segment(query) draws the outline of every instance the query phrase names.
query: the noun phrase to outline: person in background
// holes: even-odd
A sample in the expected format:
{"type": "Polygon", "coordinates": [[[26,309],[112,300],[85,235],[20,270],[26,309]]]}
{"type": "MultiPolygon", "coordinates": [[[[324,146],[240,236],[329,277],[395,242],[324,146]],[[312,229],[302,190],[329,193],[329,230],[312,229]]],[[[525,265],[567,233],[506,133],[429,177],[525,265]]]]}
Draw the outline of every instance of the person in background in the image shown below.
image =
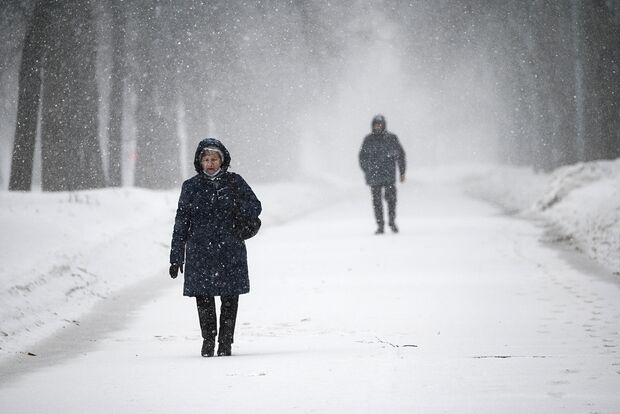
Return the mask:
{"type": "Polygon", "coordinates": [[[263,207],[251,188],[240,175],[227,171],[231,160],[229,152],[219,140],[208,137],[199,143],[195,153],[194,166],[197,174],[183,183],[176,213],[171,245],[169,274],[173,279],[184,270],[184,296],[196,297],[199,320],[203,341],[201,352],[202,357],[214,356],[216,335],[218,340],[217,356],[231,356],[239,300],[239,296],[250,291],[246,246],[243,237],[236,230],[235,223],[238,216],[254,217],[257,221],[263,207]],[[219,332],[218,336],[215,296],[221,297],[219,332]]]}
{"type": "Polygon", "coordinates": [[[406,162],[405,152],[396,135],[386,130],[386,121],[384,115],[376,115],[373,119],[371,124],[372,132],[365,137],[359,153],[359,161],[361,169],[364,173],[366,182],[370,187],[377,229],[375,234],[384,234],[384,228],[383,197],[387,203],[388,211],[388,224],[393,233],[398,233],[398,228],[395,221],[397,197],[396,184],[396,165],[398,168],[400,182],[405,182],[406,162]]]}

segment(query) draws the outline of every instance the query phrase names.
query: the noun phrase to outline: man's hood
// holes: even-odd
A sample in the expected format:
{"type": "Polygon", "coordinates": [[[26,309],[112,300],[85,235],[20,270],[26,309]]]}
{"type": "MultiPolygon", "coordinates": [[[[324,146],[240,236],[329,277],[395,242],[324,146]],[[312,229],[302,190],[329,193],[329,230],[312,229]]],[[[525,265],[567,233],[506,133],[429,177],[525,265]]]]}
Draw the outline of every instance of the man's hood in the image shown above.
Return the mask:
{"type": "Polygon", "coordinates": [[[380,123],[383,125],[383,129],[379,132],[385,132],[387,129],[387,125],[386,120],[384,116],[380,114],[379,114],[374,117],[373,118],[371,122],[371,131],[375,132],[373,128],[374,124],[379,123],[380,123]]]}

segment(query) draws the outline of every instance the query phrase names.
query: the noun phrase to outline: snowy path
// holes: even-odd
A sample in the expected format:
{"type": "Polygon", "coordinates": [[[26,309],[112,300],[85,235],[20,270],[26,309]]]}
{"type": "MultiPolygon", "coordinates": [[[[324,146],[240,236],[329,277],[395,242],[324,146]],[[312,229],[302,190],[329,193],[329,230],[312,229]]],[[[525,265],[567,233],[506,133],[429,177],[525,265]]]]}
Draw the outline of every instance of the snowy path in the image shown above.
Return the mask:
{"type": "Polygon", "coordinates": [[[165,269],[135,301],[140,307],[131,308],[135,290],[100,306],[94,316],[42,347],[35,356],[9,365],[0,382],[0,411],[14,413],[100,413],[171,412],[270,413],[291,412],[346,413],[375,412],[408,413],[612,413],[620,411],[620,288],[595,270],[585,271],[564,260],[561,253],[537,242],[542,231],[531,223],[501,216],[494,208],[463,196],[457,184],[430,182],[410,183],[400,189],[400,235],[374,236],[367,192],[360,190],[353,199],[279,226],[265,228],[259,237],[249,242],[252,293],[241,298],[233,358],[200,358],[201,343],[194,302],[181,296],[181,282],[165,279],[165,269]]]}

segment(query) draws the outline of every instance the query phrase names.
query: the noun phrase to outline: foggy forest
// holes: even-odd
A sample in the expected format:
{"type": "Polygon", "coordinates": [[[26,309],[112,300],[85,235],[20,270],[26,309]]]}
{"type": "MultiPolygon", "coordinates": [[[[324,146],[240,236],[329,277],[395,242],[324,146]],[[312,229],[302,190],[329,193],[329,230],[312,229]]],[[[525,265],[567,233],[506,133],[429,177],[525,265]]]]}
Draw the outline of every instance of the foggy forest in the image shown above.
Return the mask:
{"type": "Polygon", "coordinates": [[[499,162],[545,170],[582,161],[619,158],[620,154],[620,1],[538,0],[511,2],[497,0],[335,1],[144,0],[140,1],[34,0],[4,0],[0,6],[0,179],[2,189],[61,191],[130,185],[154,189],[172,189],[190,174],[192,153],[198,140],[211,135],[225,141],[233,154],[232,168],[252,176],[253,181],[270,181],[300,173],[327,172],[344,176],[358,174],[355,162],[362,136],[369,131],[372,115],[382,113],[408,150],[411,165],[433,165],[457,162],[499,162]]]}
{"type": "Polygon", "coordinates": [[[8,413],[333,413],[518,414],[527,413],[620,413],[620,0],[0,0],[0,411],[8,413]]]}

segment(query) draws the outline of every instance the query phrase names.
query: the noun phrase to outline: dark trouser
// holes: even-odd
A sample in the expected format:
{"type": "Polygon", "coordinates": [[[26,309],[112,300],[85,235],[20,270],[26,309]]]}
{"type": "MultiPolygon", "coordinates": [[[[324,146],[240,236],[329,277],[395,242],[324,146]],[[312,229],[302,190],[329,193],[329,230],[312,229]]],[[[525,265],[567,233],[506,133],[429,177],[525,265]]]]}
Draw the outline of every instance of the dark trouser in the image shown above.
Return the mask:
{"type": "MultiPolygon", "coordinates": [[[[234,333],[238,306],[239,296],[221,296],[220,317],[220,330],[218,342],[230,345],[234,342],[234,333]]],[[[215,302],[215,298],[211,296],[198,296],[196,298],[200,325],[203,339],[214,341],[218,331],[217,326],[215,302]]]]}
{"type": "Polygon", "coordinates": [[[396,184],[389,184],[387,185],[383,185],[371,186],[372,199],[376,222],[379,227],[384,227],[383,203],[382,198],[384,197],[387,203],[388,209],[388,223],[394,225],[396,213],[396,203],[397,199],[396,184]]]}

